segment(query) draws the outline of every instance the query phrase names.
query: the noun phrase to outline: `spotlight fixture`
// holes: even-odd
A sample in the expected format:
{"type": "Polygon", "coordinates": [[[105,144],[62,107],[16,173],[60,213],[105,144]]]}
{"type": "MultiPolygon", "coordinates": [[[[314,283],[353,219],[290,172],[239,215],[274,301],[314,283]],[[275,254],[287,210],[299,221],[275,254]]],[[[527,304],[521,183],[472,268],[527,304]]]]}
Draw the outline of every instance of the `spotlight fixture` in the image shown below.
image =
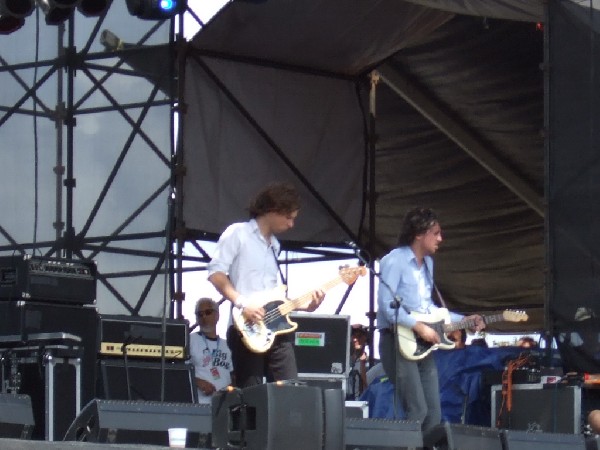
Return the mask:
{"type": "Polygon", "coordinates": [[[184,12],[187,6],[187,0],[126,0],[127,6],[129,13],[141,19],[148,20],[157,20],[166,19],[182,13],[184,12]]]}
{"type": "Polygon", "coordinates": [[[73,13],[75,7],[79,6],[82,0],[36,0],[45,16],[45,22],[49,25],[57,25],[68,19],[73,13]]]}
{"type": "Polygon", "coordinates": [[[34,8],[34,0],[0,0],[0,34],[9,34],[17,30],[23,26],[25,21],[25,17],[29,16],[32,12],[34,8]]]}
{"type": "Polygon", "coordinates": [[[80,13],[87,17],[94,17],[101,16],[108,8],[112,2],[112,0],[81,0],[81,2],[77,7],[80,13]]]}

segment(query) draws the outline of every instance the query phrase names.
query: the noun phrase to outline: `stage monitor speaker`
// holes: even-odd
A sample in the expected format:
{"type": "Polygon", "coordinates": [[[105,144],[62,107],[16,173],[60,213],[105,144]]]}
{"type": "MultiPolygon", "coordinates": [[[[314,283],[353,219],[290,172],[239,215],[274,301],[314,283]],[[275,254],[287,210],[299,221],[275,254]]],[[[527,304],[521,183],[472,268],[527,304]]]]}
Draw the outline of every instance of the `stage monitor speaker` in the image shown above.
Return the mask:
{"type": "MultiPolygon", "coordinates": [[[[504,446],[504,450],[586,450],[586,442],[585,437],[581,434],[541,433],[543,432],[528,432],[520,430],[502,430],[501,436],[504,446]]],[[[543,405],[538,406],[543,407],[543,405]]]]}
{"type": "MultiPolygon", "coordinates": [[[[110,400],[161,401],[161,375],[162,371],[160,362],[151,362],[129,361],[126,366],[123,360],[119,359],[115,360],[100,360],[99,397],[110,400]],[[131,397],[130,399],[127,386],[128,378],[131,397]]],[[[197,390],[195,386],[193,367],[191,364],[177,363],[171,363],[167,362],[165,366],[165,396],[164,401],[170,402],[189,403],[197,403],[197,390]]]]}
{"type": "Polygon", "coordinates": [[[397,450],[409,448],[418,448],[423,447],[423,439],[420,422],[414,421],[407,421],[380,419],[365,419],[347,418],[345,421],[345,449],[350,450],[397,450]]]}
{"type": "Polygon", "coordinates": [[[168,428],[186,428],[188,431],[186,447],[203,448],[210,447],[210,436],[212,429],[211,409],[209,405],[184,403],[147,402],[141,401],[123,401],[101,400],[96,399],[87,404],[69,428],[64,438],[65,441],[132,444],[151,444],[168,446],[168,428]]]}
{"type": "Polygon", "coordinates": [[[33,410],[31,400],[28,395],[5,394],[0,394],[0,438],[25,439],[30,439],[34,426],[33,410]]]}
{"type": "Polygon", "coordinates": [[[502,441],[500,435],[500,431],[496,429],[448,423],[447,422],[438,425],[424,435],[424,446],[444,450],[503,450],[502,441]]]}
{"type": "Polygon", "coordinates": [[[250,450],[297,450],[314,449],[337,450],[343,447],[343,430],[344,406],[342,390],[325,390],[305,385],[269,383],[229,392],[218,392],[212,399],[213,425],[213,445],[218,448],[244,448],[250,450]]]}
{"type": "Polygon", "coordinates": [[[323,450],[337,450],[345,448],[345,434],[344,426],[346,409],[345,406],[345,392],[341,389],[322,389],[324,413],[323,417],[324,423],[324,444],[322,447],[323,450]]]}

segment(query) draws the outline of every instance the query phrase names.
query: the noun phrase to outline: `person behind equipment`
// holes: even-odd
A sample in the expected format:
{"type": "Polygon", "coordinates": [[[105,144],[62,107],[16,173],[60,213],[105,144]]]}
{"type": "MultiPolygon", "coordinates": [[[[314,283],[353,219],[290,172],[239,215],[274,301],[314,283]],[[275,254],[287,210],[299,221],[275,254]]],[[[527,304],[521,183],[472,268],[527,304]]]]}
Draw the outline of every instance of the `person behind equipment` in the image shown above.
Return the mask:
{"type": "Polygon", "coordinates": [[[455,330],[448,333],[447,334],[449,340],[455,343],[455,349],[462,349],[466,347],[467,333],[465,329],[457,329],[459,330],[455,330]]]}
{"type": "Polygon", "coordinates": [[[350,370],[348,378],[346,400],[357,400],[360,396],[367,386],[367,380],[368,356],[365,350],[368,336],[368,332],[366,328],[360,324],[354,324],[351,326],[350,349],[350,370]]]}
{"type": "MultiPolygon", "coordinates": [[[[426,342],[432,344],[440,343],[440,337],[436,331],[425,322],[416,320],[411,312],[430,314],[439,307],[433,303],[432,292],[434,288],[432,255],[436,253],[442,240],[441,228],[436,215],[430,208],[414,208],[405,215],[397,246],[381,260],[380,267],[381,278],[391,289],[380,284],[378,291],[377,327],[381,333],[379,345],[380,357],[386,373],[395,387],[395,395],[406,414],[408,420],[420,421],[424,432],[441,422],[441,409],[437,368],[432,352],[419,360],[410,360],[398,353],[394,340],[394,331],[396,324],[409,329],[426,342]],[[399,308],[396,304],[396,299],[403,300],[399,308]]],[[[475,321],[476,325],[472,330],[477,331],[485,326],[481,316],[474,315],[467,318],[475,321]]],[[[462,320],[462,316],[451,313],[452,322],[462,320]]]]}
{"type": "MultiPolygon", "coordinates": [[[[231,302],[233,308],[238,308],[246,322],[255,323],[263,320],[265,311],[261,305],[251,300],[251,295],[275,288],[278,283],[279,267],[277,258],[280,251],[280,245],[277,236],[293,227],[300,208],[300,197],[293,185],[286,183],[275,183],[267,186],[259,192],[249,206],[250,221],[231,224],[220,236],[214,255],[208,266],[209,280],[222,295],[231,302]]],[[[293,344],[293,333],[277,334],[271,347],[265,353],[256,353],[247,348],[235,326],[231,324],[227,333],[227,340],[232,352],[236,385],[241,388],[262,383],[264,377],[269,381],[278,381],[298,378],[298,373],[293,344]]],[[[322,290],[314,290],[312,294],[311,303],[303,309],[312,312],[319,306],[325,295],[322,290]]]]}
{"type": "Polygon", "coordinates": [[[195,371],[195,381],[198,391],[198,402],[207,404],[211,402],[211,397],[215,392],[232,384],[232,376],[233,367],[230,350],[226,342],[217,335],[216,326],[219,319],[219,311],[217,303],[204,296],[197,301],[195,309],[196,320],[200,330],[190,334],[190,359],[195,371]]]}

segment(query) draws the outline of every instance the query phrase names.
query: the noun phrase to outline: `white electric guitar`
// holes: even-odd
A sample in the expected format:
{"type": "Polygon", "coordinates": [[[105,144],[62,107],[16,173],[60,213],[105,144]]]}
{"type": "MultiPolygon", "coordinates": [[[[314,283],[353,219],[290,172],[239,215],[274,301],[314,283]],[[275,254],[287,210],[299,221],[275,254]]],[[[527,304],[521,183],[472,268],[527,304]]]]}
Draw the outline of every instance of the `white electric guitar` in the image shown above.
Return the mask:
{"type": "MultiPolygon", "coordinates": [[[[232,312],[234,325],[240,332],[244,343],[248,349],[256,353],[263,353],[271,347],[276,336],[280,334],[290,333],[297,329],[298,324],[289,319],[289,313],[311,303],[313,290],[293,300],[285,298],[285,286],[280,286],[271,290],[252,294],[248,299],[249,304],[260,306],[266,311],[262,321],[250,322],[243,316],[241,310],[234,308],[232,312]]],[[[353,284],[359,276],[365,275],[366,267],[360,266],[351,268],[347,267],[340,268],[338,276],[317,289],[326,291],[343,282],[349,285],[353,284]]]]}
{"type": "MultiPolygon", "coordinates": [[[[413,312],[409,314],[418,321],[425,323],[436,331],[440,337],[440,343],[433,344],[424,340],[415,333],[412,329],[399,325],[397,327],[398,340],[400,352],[406,359],[413,360],[419,360],[425,358],[428,354],[437,349],[451,349],[455,347],[455,343],[451,341],[447,338],[446,334],[452,331],[463,329],[472,328],[475,324],[475,319],[463,319],[462,321],[451,323],[449,310],[445,308],[440,308],[429,314],[413,312]]],[[[525,312],[519,311],[510,311],[508,310],[501,313],[492,315],[482,316],[486,324],[505,321],[512,322],[528,321],[528,316],[525,312]]]]}

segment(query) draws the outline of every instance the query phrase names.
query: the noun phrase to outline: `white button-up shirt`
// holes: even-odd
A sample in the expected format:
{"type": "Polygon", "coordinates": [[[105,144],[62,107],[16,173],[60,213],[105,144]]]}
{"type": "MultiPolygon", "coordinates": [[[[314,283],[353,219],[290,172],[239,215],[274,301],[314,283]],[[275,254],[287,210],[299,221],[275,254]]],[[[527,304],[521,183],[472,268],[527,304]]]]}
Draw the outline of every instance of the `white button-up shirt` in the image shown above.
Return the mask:
{"type": "Polygon", "coordinates": [[[278,283],[278,268],[276,257],[280,250],[280,244],[273,235],[269,243],[261,233],[256,220],[252,219],[248,222],[236,223],[229,226],[220,237],[213,257],[207,268],[209,276],[217,272],[222,272],[229,276],[230,281],[239,293],[246,296],[262,291],[276,287],[278,283]]]}

